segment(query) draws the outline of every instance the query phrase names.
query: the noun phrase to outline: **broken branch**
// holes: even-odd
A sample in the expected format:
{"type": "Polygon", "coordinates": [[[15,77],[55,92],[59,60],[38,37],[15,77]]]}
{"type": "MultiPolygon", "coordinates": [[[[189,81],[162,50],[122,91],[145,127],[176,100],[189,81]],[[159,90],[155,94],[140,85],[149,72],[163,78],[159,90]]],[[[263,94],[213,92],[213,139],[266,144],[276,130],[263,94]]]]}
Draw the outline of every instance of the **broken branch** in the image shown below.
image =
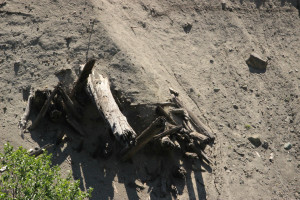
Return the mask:
{"type": "Polygon", "coordinates": [[[125,161],[132,157],[135,154],[149,142],[153,139],[153,137],[161,131],[162,131],[165,126],[165,121],[166,121],[164,117],[159,117],[154,121],[152,122],[150,126],[145,129],[137,138],[137,141],[136,146],[132,147],[122,158],[123,161],[125,161]]]}
{"type": "Polygon", "coordinates": [[[36,128],[40,121],[45,115],[49,107],[51,102],[56,94],[57,94],[58,88],[58,86],[56,86],[53,91],[44,104],[41,110],[36,119],[33,123],[30,128],[31,130],[35,128],[36,128]]]}

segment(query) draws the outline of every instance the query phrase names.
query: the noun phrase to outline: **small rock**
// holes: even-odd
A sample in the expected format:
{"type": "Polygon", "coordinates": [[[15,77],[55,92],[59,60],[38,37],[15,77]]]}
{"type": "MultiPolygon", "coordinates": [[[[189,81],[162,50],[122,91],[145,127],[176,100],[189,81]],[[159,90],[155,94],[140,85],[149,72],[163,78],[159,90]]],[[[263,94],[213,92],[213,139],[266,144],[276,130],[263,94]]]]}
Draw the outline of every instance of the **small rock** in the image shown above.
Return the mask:
{"type": "Polygon", "coordinates": [[[213,64],[215,62],[212,60],[210,60],[210,63],[213,64]]]}
{"type": "Polygon", "coordinates": [[[268,149],[268,145],[269,145],[267,141],[264,140],[262,144],[262,146],[264,149],[268,149]]]}
{"type": "Polygon", "coordinates": [[[286,150],[290,150],[292,148],[292,144],[289,142],[284,144],[284,149],[286,150]]]}
{"type": "Polygon", "coordinates": [[[247,86],[248,85],[244,85],[240,87],[242,88],[242,89],[246,91],[248,89],[247,86]]]}
{"type": "Polygon", "coordinates": [[[192,25],[193,24],[187,23],[184,25],[183,24],[183,28],[185,33],[189,33],[191,31],[192,25]]]}
{"type": "Polygon", "coordinates": [[[255,134],[256,135],[253,135],[249,137],[248,138],[248,139],[254,146],[259,147],[261,145],[261,141],[259,135],[255,134]]]}
{"type": "Polygon", "coordinates": [[[274,153],[271,153],[269,159],[272,163],[274,159],[274,153]]]}
{"type": "Polygon", "coordinates": [[[214,92],[219,92],[221,90],[218,88],[214,88],[214,92]]]}
{"type": "Polygon", "coordinates": [[[252,53],[249,58],[246,62],[250,67],[260,70],[266,70],[267,65],[268,63],[262,59],[257,54],[253,53],[252,53]]]}
{"type": "Polygon", "coordinates": [[[233,108],[236,109],[238,109],[238,106],[235,104],[233,104],[233,108]]]}

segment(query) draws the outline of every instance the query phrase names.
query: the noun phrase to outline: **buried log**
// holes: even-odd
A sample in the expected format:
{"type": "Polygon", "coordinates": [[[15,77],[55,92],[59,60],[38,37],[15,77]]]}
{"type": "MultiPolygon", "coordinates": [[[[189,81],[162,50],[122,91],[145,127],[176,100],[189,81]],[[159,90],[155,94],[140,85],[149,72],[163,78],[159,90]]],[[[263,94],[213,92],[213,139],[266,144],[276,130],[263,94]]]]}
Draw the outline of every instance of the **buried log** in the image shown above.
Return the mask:
{"type": "Polygon", "coordinates": [[[153,139],[153,137],[159,133],[164,129],[166,120],[165,119],[164,117],[159,117],[154,121],[152,122],[150,126],[145,129],[137,138],[137,142],[135,146],[128,150],[122,158],[123,161],[125,161],[129,159],[141,149],[148,143],[153,139]]]}
{"type": "Polygon", "coordinates": [[[93,70],[88,78],[87,85],[87,92],[93,100],[96,105],[98,110],[106,120],[110,126],[113,134],[118,141],[124,146],[131,146],[135,145],[136,141],[136,133],[129,124],[126,117],[123,115],[114,99],[114,98],[110,89],[110,86],[108,78],[104,78],[101,74],[98,73],[93,70]]]}

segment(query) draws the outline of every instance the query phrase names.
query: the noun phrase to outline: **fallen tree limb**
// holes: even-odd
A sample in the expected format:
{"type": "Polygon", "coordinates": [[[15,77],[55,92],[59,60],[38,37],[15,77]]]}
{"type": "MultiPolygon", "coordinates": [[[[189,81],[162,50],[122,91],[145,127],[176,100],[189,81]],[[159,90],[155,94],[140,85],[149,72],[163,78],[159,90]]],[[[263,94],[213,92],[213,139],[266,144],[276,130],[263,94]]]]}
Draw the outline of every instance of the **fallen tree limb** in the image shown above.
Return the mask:
{"type": "Polygon", "coordinates": [[[162,137],[170,135],[177,132],[178,131],[182,128],[181,124],[180,126],[176,126],[161,133],[153,137],[153,139],[155,139],[162,138],[162,137]]]}
{"type": "Polygon", "coordinates": [[[57,93],[58,89],[58,86],[56,86],[53,91],[44,104],[35,121],[34,121],[29,129],[31,129],[31,130],[35,128],[36,128],[40,121],[45,115],[49,107],[51,102],[57,93]]]}
{"type": "Polygon", "coordinates": [[[94,71],[93,70],[88,78],[87,85],[87,92],[93,100],[96,105],[99,112],[109,124],[113,134],[119,143],[120,142],[123,146],[131,146],[135,145],[136,141],[136,133],[129,124],[126,117],[123,115],[114,99],[114,98],[110,89],[108,78],[105,78],[100,74],[94,71]]]}
{"type": "Polygon", "coordinates": [[[197,148],[195,144],[192,142],[189,144],[189,146],[199,157],[204,159],[208,164],[212,163],[212,162],[208,157],[202,150],[197,148]]]}
{"type": "Polygon", "coordinates": [[[212,140],[214,140],[215,137],[214,137],[212,132],[194,115],[194,113],[189,110],[176,96],[173,99],[173,100],[178,106],[179,107],[184,108],[187,112],[190,118],[190,120],[195,127],[198,132],[202,133],[207,136],[212,140]]]}
{"type": "Polygon", "coordinates": [[[152,122],[150,126],[145,129],[137,138],[137,141],[136,146],[132,147],[122,158],[123,161],[125,161],[132,157],[135,154],[141,149],[149,142],[153,139],[153,137],[164,129],[166,120],[165,119],[164,117],[159,117],[154,121],[152,122]]]}
{"type": "Polygon", "coordinates": [[[167,118],[173,125],[176,125],[176,123],[171,117],[164,109],[162,109],[164,108],[159,105],[156,110],[158,114],[163,116],[167,118]]]}
{"type": "Polygon", "coordinates": [[[194,131],[188,134],[192,137],[190,138],[193,138],[195,140],[197,140],[201,142],[201,143],[205,143],[209,141],[208,140],[209,138],[207,136],[197,132],[194,131]]]}
{"type": "Polygon", "coordinates": [[[71,99],[61,87],[60,85],[58,88],[58,91],[61,96],[66,107],[66,110],[78,119],[81,119],[81,117],[77,111],[73,102],[71,99]]]}

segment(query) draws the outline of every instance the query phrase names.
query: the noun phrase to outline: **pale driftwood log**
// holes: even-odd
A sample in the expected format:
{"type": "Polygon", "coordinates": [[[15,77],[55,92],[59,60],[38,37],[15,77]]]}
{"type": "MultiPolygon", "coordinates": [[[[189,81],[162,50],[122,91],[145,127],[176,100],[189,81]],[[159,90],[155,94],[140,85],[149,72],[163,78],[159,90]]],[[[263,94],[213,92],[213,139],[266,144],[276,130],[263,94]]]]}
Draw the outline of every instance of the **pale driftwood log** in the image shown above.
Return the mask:
{"type": "Polygon", "coordinates": [[[32,88],[30,91],[30,95],[29,95],[27,103],[24,114],[22,116],[19,122],[19,127],[21,130],[21,134],[23,134],[23,133],[26,128],[28,120],[30,113],[31,106],[33,97],[34,97],[34,92],[32,88]]]}
{"type": "Polygon", "coordinates": [[[133,147],[129,150],[126,153],[122,158],[123,161],[125,161],[129,159],[141,149],[149,142],[153,139],[153,137],[159,133],[164,129],[166,121],[164,117],[159,117],[154,121],[152,122],[150,126],[145,129],[137,138],[137,141],[136,146],[133,147]]]}
{"type": "Polygon", "coordinates": [[[110,86],[108,78],[104,78],[101,74],[97,73],[94,69],[88,78],[87,85],[87,91],[94,101],[99,111],[107,121],[111,129],[113,134],[118,141],[124,146],[131,146],[135,145],[136,141],[136,134],[128,122],[126,117],[123,115],[114,99],[110,89],[110,86]]]}

